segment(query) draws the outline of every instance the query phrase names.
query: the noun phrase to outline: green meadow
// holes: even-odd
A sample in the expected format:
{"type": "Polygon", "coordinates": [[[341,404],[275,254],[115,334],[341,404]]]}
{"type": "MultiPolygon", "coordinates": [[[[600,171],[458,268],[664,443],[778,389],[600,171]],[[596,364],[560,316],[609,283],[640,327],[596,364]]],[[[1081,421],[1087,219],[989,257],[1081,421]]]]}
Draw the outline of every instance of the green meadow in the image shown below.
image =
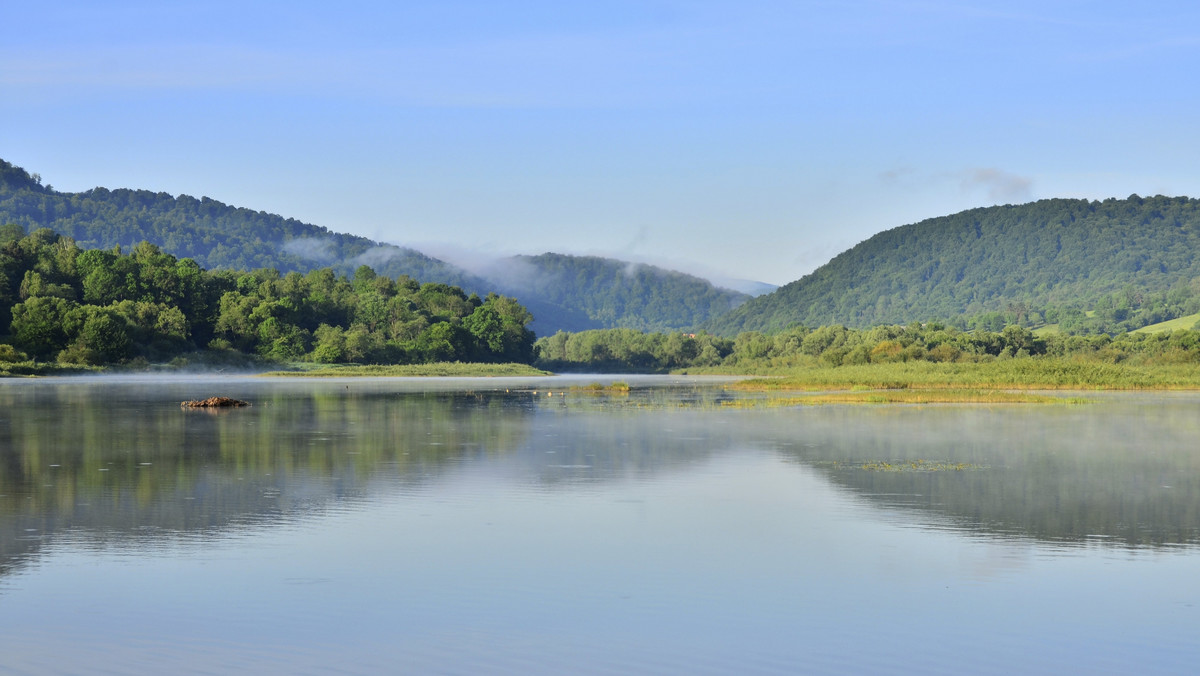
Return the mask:
{"type": "Polygon", "coordinates": [[[826,367],[819,366],[783,369],[772,375],[739,382],[729,387],[746,390],[847,390],[858,388],[886,390],[909,389],[965,389],[1090,390],[1149,390],[1200,389],[1200,363],[1157,364],[1107,363],[1066,358],[1040,357],[968,363],[939,363],[919,361],[826,367]]]}

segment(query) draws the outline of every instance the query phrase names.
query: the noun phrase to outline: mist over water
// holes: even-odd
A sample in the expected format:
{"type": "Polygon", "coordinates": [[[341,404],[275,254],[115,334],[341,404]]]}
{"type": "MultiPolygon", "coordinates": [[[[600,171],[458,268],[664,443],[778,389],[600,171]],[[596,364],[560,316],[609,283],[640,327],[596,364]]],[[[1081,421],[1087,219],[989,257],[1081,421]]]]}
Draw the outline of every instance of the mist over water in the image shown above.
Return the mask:
{"type": "Polygon", "coordinates": [[[573,387],[613,376],[572,378],[275,380],[237,377],[50,379],[0,382],[0,625],[0,664],[15,672],[145,672],[552,673],[1011,673],[1090,672],[1187,673],[1199,654],[1200,462],[1195,456],[1197,394],[1101,395],[1081,406],[839,406],[745,410],[719,380],[633,376],[629,395],[586,393],[573,387]],[[250,409],[183,411],[178,402],[215,394],[251,400],[250,409]]]}

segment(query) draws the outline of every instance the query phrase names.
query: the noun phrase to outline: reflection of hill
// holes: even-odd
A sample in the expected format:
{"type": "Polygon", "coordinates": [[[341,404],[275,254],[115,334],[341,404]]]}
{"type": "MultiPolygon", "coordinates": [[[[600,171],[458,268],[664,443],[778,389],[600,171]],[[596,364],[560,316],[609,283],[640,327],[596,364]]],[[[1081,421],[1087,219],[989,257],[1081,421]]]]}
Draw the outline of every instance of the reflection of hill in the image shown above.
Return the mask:
{"type": "Polygon", "coordinates": [[[1132,547],[1200,543],[1200,457],[1194,452],[1200,431],[1195,399],[1158,402],[1143,398],[1140,403],[1116,404],[1103,403],[1080,407],[890,407],[886,408],[834,407],[813,415],[803,411],[802,430],[787,453],[877,505],[923,515],[934,522],[991,535],[1032,537],[1061,543],[1109,541],[1132,547]],[[863,469],[861,464],[874,461],[909,462],[919,459],[975,465],[966,471],[884,471],[863,469]]]}
{"type": "Polygon", "coordinates": [[[286,522],[384,491],[419,487],[467,464],[497,461],[546,487],[653,474],[709,458],[714,451],[735,447],[746,430],[705,425],[703,413],[684,411],[672,432],[655,412],[697,407],[709,410],[731,395],[712,387],[636,388],[632,395],[596,395],[571,392],[565,384],[550,397],[545,385],[463,391],[443,380],[407,386],[407,391],[388,381],[319,382],[242,380],[173,383],[153,380],[126,382],[100,380],[12,384],[0,388],[0,575],[27,560],[52,538],[65,535],[99,548],[140,547],[165,538],[220,536],[249,526],[286,522]],[[254,402],[250,408],[231,410],[182,410],[177,403],[217,392],[254,402]]]}
{"type": "Polygon", "coordinates": [[[416,485],[467,458],[507,452],[521,443],[528,411],[472,395],[445,392],[424,394],[352,393],[322,387],[307,393],[291,387],[252,397],[253,408],[215,413],[179,409],[179,391],[155,389],[153,393],[102,386],[27,387],[0,389],[0,468],[0,573],[38,549],[48,536],[71,529],[79,536],[110,544],[180,534],[204,534],[234,529],[248,522],[285,520],[326,506],[333,501],[363,495],[373,479],[416,485]]]}
{"type": "Polygon", "coordinates": [[[0,576],[32,558],[53,538],[67,536],[101,548],[144,547],[163,538],[220,536],[252,526],[277,524],[391,491],[416,490],[462,468],[482,468],[482,476],[504,476],[547,489],[616,480],[667,475],[734,449],[776,449],[905,522],[961,529],[989,537],[1022,536],[1063,543],[1095,539],[1125,546],[1200,544],[1200,458],[1193,450],[1200,431],[1193,395],[1155,399],[1135,396],[1082,407],[1052,406],[832,406],[790,409],[730,409],[721,402],[736,396],[717,387],[636,388],[627,395],[519,388],[455,392],[441,386],[403,392],[387,382],[301,383],[231,381],[216,389],[211,381],[203,385],[7,384],[0,388],[0,576]],[[254,401],[252,408],[214,413],[181,410],[177,402],[216,392],[254,401]],[[889,472],[862,469],[863,462],[917,460],[975,465],[967,471],[889,472]]]}

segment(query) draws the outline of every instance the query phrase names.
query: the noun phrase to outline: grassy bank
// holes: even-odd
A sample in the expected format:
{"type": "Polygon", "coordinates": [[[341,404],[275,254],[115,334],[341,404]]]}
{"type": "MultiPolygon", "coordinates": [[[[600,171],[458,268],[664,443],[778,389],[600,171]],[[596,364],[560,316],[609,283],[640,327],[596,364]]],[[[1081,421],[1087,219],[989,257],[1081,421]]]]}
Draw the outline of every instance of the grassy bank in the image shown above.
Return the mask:
{"type": "Polygon", "coordinates": [[[737,408],[780,407],[836,404],[1020,404],[1087,403],[1083,399],[1076,397],[1064,398],[1031,393],[999,390],[955,389],[918,390],[914,389],[894,389],[887,390],[845,391],[829,393],[818,393],[795,396],[772,396],[762,399],[737,399],[724,405],[737,408]]]}
{"type": "Polygon", "coordinates": [[[87,374],[104,372],[104,368],[75,365],[64,365],[52,362],[21,361],[23,362],[0,362],[0,377],[25,377],[87,374]]]}
{"type": "Polygon", "coordinates": [[[358,365],[354,366],[336,365],[320,366],[309,364],[295,370],[270,371],[260,375],[271,377],[481,377],[520,376],[541,376],[553,374],[524,364],[509,363],[503,364],[447,362],[439,363],[400,365],[358,365]]]}
{"type": "Polygon", "coordinates": [[[855,388],[884,389],[956,389],[1105,390],[1183,390],[1200,389],[1200,364],[1137,365],[1117,364],[1050,358],[1023,358],[974,363],[936,363],[923,361],[831,367],[784,369],[772,373],[770,377],[747,380],[729,385],[732,389],[771,391],[776,390],[847,390],[855,388]]]}

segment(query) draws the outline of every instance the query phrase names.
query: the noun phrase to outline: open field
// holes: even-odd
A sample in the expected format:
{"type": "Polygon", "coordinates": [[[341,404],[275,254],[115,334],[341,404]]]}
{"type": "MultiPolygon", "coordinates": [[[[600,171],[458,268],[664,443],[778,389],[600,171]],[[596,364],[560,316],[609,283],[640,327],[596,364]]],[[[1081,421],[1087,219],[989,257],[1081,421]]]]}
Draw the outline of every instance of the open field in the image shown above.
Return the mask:
{"type": "Polygon", "coordinates": [[[1178,330],[1190,330],[1200,322],[1200,313],[1180,317],[1160,323],[1149,325],[1133,331],[1133,333],[1156,333],[1173,331],[1178,330]]]}

